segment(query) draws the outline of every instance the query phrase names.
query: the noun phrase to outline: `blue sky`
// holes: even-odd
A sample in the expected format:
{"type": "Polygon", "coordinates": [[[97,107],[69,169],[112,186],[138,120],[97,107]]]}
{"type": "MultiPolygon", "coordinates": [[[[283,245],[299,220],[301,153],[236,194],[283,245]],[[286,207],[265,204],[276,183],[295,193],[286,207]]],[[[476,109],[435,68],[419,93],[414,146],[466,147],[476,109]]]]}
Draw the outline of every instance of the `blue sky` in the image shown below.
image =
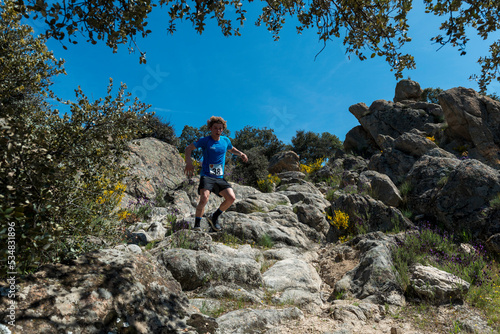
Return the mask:
{"type": "MultiPolygon", "coordinates": [[[[179,136],[185,125],[200,127],[212,115],[221,116],[228,121],[228,127],[232,134],[246,126],[273,128],[280,139],[288,144],[298,129],[320,133],[327,131],[336,135],[343,141],[347,132],[360,123],[347,110],[352,104],[363,102],[369,105],[377,99],[392,100],[397,81],[384,59],[374,58],[361,62],[355,56],[347,57],[340,39],[335,39],[314,59],[323,46],[312,29],[298,36],[292,21],[286,24],[279,41],[275,41],[265,27],[254,27],[255,15],[249,14],[240,37],[224,37],[214,22],[208,22],[206,30],[200,37],[189,22],[180,23],[174,36],[166,32],[166,10],[161,10],[151,15],[149,28],[153,31],[146,39],[138,39],[139,48],[146,52],[147,65],[139,65],[139,53],[129,54],[125,46],[116,53],[104,45],[92,45],[80,37],[78,45],[69,45],[65,51],[57,41],[49,41],[48,46],[58,58],[65,58],[67,75],[55,78],[53,89],[63,99],[74,99],[74,90],[79,84],[87,95],[94,99],[105,96],[109,78],[113,78],[116,89],[121,82],[126,83],[130,91],[142,101],[152,105],[150,109],[172,124],[179,136]]],[[[468,80],[470,74],[479,73],[478,57],[486,54],[490,43],[475,38],[469,42],[466,56],[459,56],[459,51],[448,45],[438,51],[438,45],[430,43],[430,38],[438,32],[439,21],[430,14],[424,15],[420,5],[417,13],[411,14],[410,35],[413,39],[406,50],[415,56],[418,69],[404,72],[404,77],[418,81],[422,88],[435,87],[446,89],[460,86],[478,89],[477,84],[468,80]]],[[[488,91],[500,94],[500,85],[496,81],[488,91]]],[[[41,27],[34,23],[35,32],[42,32],[41,27]]]]}

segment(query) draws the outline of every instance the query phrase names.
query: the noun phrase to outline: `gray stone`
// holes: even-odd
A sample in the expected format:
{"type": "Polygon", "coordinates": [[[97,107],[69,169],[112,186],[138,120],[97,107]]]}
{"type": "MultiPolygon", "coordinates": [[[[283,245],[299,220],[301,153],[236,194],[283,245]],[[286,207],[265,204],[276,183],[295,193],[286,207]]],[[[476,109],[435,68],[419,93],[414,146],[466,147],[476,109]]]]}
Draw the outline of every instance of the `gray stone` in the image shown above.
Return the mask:
{"type": "Polygon", "coordinates": [[[299,156],[295,152],[291,151],[283,151],[285,152],[280,152],[276,154],[270,159],[268,169],[269,173],[274,174],[280,173],[288,171],[300,171],[299,156]]]}
{"type": "Polygon", "coordinates": [[[492,235],[500,232],[500,222],[488,214],[489,201],[500,192],[500,172],[477,160],[471,159],[462,160],[433,157],[425,155],[417,161],[412,169],[408,174],[407,179],[412,183],[412,189],[408,196],[416,214],[434,215],[449,231],[464,230],[471,232],[473,237],[486,239],[492,235]]]}
{"type": "Polygon", "coordinates": [[[226,299],[242,301],[262,305],[263,301],[264,293],[260,290],[256,289],[252,289],[249,291],[243,287],[233,283],[229,283],[223,282],[223,284],[217,285],[212,285],[207,288],[200,296],[206,297],[213,298],[221,300],[226,299]]]}
{"type": "Polygon", "coordinates": [[[291,205],[290,201],[286,195],[278,193],[261,193],[259,194],[251,195],[235,203],[229,210],[233,211],[233,210],[241,213],[264,212],[268,212],[273,209],[280,205],[290,206],[291,205]]]}
{"type": "Polygon", "coordinates": [[[470,287],[469,283],[452,274],[443,271],[431,266],[425,266],[418,264],[410,268],[410,283],[413,291],[420,297],[431,302],[438,304],[450,303],[452,301],[462,300],[470,287]]]}
{"type": "Polygon", "coordinates": [[[330,227],[330,225],[326,219],[325,212],[326,205],[321,208],[316,205],[306,204],[301,203],[294,205],[294,210],[297,215],[299,221],[313,228],[322,234],[326,237],[328,234],[330,227]]]}
{"type": "Polygon", "coordinates": [[[166,267],[180,284],[184,290],[193,290],[209,283],[220,282],[231,282],[256,287],[262,284],[262,277],[260,271],[260,266],[255,260],[251,260],[247,258],[226,258],[219,255],[206,252],[187,249],[180,249],[176,248],[163,251],[157,255],[158,261],[166,267]]]}
{"type": "Polygon", "coordinates": [[[420,87],[419,83],[412,80],[407,79],[403,79],[397,83],[396,87],[395,92],[394,102],[398,102],[408,100],[412,100],[416,101],[420,100],[423,91],[420,87]]]}
{"type": "Polygon", "coordinates": [[[379,147],[371,135],[361,126],[356,126],[347,133],[345,139],[343,143],[344,151],[349,152],[363,156],[369,156],[379,151],[379,147]]]}
{"type": "Polygon", "coordinates": [[[322,302],[320,295],[321,279],[314,267],[302,260],[291,258],[279,261],[263,274],[263,282],[267,289],[273,291],[280,292],[279,297],[277,301],[281,303],[297,305],[311,310],[321,306],[322,302]]]}
{"type": "Polygon", "coordinates": [[[142,252],[142,248],[135,244],[131,244],[125,245],[121,244],[114,247],[116,249],[121,251],[130,252],[136,254],[141,254],[142,252]]]}
{"type": "Polygon", "coordinates": [[[313,240],[320,240],[323,236],[312,228],[299,222],[296,216],[291,209],[283,206],[279,206],[272,211],[265,213],[259,213],[243,214],[235,212],[226,212],[222,221],[225,232],[235,236],[245,242],[258,244],[265,236],[269,237],[275,244],[282,244],[304,248],[310,248],[313,240]]]}
{"type": "Polygon", "coordinates": [[[167,237],[162,241],[156,244],[154,248],[149,252],[153,255],[156,256],[163,251],[169,249],[179,248],[183,248],[195,250],[199,250],[210,251],[212,244],[212,237],[208,234],[204,232],[185,229],[175,232],[167,237]]]}
{"type": "MultiPolygon", "coordinates": [[[[15,333],[57,333],[61,332],[79,334],[88,333],[119,332],[123,323],[127,323],[130,330],[136,333],[152,333],[184,331],[194,333],[195,329],[186,323],[191,313],[187,299],[178,282],[174,280],[171,274],[150,257],[112,249],[106,249],[84,255],[68,265],[58,264],[44,266],[36,273],[20,283],[16,309],[15,333]]],[[[3,310],[7,309],[5,302],[7,298],[0,297],[0,317],[4,318],[3,310]]]]}
{"type": "Polygon", "coordinates": [[[479,156],[477,158],[495,168],[500,168],[500,102],[494,100],[486,96],[483,96],[471,89],[460,87],[450,89],[439,95],[439,101],[443,109],[444,115],[449,128],[449,133],[452,138],[459,138],[464,140],[477,150],[479,156]]]}
{"type": "Polygon", "coordinates": [[[341,194],[332,204],[331,211],[338,210],[348,214],[352,222],[359,225],[367,231],[381,231],[385,232],[395,230],[405,230],[412,227],[413,223],[401,213],[401,211],[394,207],[388,206],[381,201],[373,199],[373,198],[367,195],[347,194],[341,194]]]}
{"type": "Polygon", "coordinates": [[[308,193],[314,194],[322,197],[322,193],[310,182],[304,181],[300,183],[298,183],[284,184],[279,186],[277,189],[278,192],[285,191],[308,193]]]}
{"type": "Polygon", "coordinates": [[[147,233],[151,236],[153,240],[158,241],[162,240],[165,238],[167,230],[165,228],[161,222],[153,222],[148,228],[147,233]]]}
{"type": "MultiPolygon", "coordinates": [[[[370,193],[374,198],[380,200],[385,204],[389,206],[397,207],[401,203],[402,199],[400,192],[393,182],[387,175],[379,173],[375,171],[366,171],[360,174],[359,183],[364,183],[369,185],[370,193]]],[[[362,186],[358,184],[358,187],[362,186]]]]}
{"type": "Polygon", "coordinates": [[[298,171],[285,171],[287,172],[282,172],[277,174],[277,175],[282,181],[286,181],[287,179],[302,180],[307,176],[302,172],[298,171]]]}
{"type": "Polygon", "coordinates": [[[123,180],[127,186],[126,195],[122,203],[127,204],[130,198],[141,198],[143,197],[154,200],[158,193],[158,189],[169,190],[174,190],[185,180],[184,171],[185,164],[176,147],[161,141],[154,138],[146,138],[131,141],[128,145],[130,154],[127,160],[121,163],[128,168],[131,176],[123,180]],[[139,180],[134,180],[135,176],[139,180]]]}
{"type": "Polygon", "coordinates": [[[295,307],[290,308],[260,310],[256,309],[245,309],[229,312],[216,319],[219,326],[217,333],[220,334],[236,334],[259,333],[291,320],[300,320],[304,318],[304,315],[302,311],[295,307]]]}
{"type": "Polygon", "coordinates": [[[391,248],[394,244],[393,240],[379,231],[365,235],[356,237],[349,243],[356,249],[360,251],[360,260],[358,265],[335,284],[335,293],[342,293],[371,303],[384,304],[389,304],[401,306],[405,305],[406,301],[401,288],[398,283],[397,276],[392,261],[391,252],[391,248]]]}

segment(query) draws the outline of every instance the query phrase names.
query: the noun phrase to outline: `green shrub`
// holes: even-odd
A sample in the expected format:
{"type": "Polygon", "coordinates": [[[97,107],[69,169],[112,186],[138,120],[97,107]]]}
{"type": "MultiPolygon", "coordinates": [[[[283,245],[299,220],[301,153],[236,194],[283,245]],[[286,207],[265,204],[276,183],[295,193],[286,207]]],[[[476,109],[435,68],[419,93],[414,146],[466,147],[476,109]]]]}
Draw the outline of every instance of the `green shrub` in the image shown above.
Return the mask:
{"type": "Polygon", "coordinates": [[[258,244],[262,247],[267,248],[271,248],[274,246],[274,242],[271,237],[267,234],[263,234],[260,238],[258,242],[258,244]]]}
{"type": "MultiPolygon", "coordinates": [[[[42,264],[61,260],[117,240],[122,230],[116,206],[126,189],[121,182],[128,172],[118,162],[127,155],[127,142],[144,129],[144,122],[151,116],[146,113],[148,107],[136,101],[132,103],[122,85],[115,96],[111,96],[112,81],[108,87],[108,96],[91,102],[80,89],[76,89],[76,102],[67,101],[71,112],[61,116],[58,110],[53,110],[45,100],[46,96],[56,98],[49,90],[51,76],[64,72],[61,61],[57,61],[47,49],[43,39],[33,37],[31,28],[18,22],[20,17],[13,14],[12,3],[7,3],[2,6],[0,22],[0,46],[3,57],[0,80],[0,164],[0,231],[8,230],[9,223],[15,227],[17,270],[21,273],[32,271],[42,264]],[[104,242],[98,243],[91,241],[90,236],[97,236],[104,242]]],[[[0,243],[6,244],[7,233],[1,232],[0,243]]],[[[0,260],[5,261],[7,254],[3,247],[0,260]]]]}
{"type": "Polygon", "coordinates": [[[179,144],[179,140],[176,136],[175,131],[173,127],[170,122],[166,122],[159,116],[155,115],[148,120],[145,125],[147,131],[138,135],[138,138],[152,137],[177,147],[179,144]]]}
{"type": "Polygon", "coordinates": [[[258,181],[266,178],[268,174],[267,167],[268,169],[268,160],[259,148],[249,149],[246,153],[249,162],[245,163],[240,160],[237,161],[235,165],[232,169],[227,176],[230,181],[235,182],[239,184],[246,185],[254,187],[258,190],[258,181]]]}
{"type": "Polygon", "coordinates": [[[499,192],[489,203],[490,207],[493,209],[500,209],[500,194],[499,192]]]}
{"type": "Polygon", "coordinates": [[[262,192],[269,193],[274,191],[275,187],[279,185],[281,181],[279,177],[275,175],[269,174],[268,174],[266,178],[257,181],[258,189],[262,192]]]}
{"type": "Polygon", "coordinates": [[[483,246],[479,245],[475,247],[475,251],[469,253],[460,248],[453,240],[454,236],[441,231],[436,228],[432,228],[430,224],[426,223],[421,225],[417,231],[405,234],[405,237],[393,251],[393,262],[400,275],[403,279],[402,284],[405,289],[409,284],[407,270],[409,266],[416,263],[420,263],[424,265],[430,265],[453,274],[472,284],[481,285],[484,281],[489,280],[489,274],[484,271],[487,266],[489,261],[483,246]]]}

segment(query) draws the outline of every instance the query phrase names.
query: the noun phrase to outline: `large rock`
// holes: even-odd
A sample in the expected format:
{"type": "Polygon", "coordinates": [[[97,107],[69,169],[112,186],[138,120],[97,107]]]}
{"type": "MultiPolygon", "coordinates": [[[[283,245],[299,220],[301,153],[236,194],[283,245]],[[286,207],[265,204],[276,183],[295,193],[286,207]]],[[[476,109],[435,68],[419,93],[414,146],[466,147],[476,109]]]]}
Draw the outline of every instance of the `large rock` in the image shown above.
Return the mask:
{"type": "Polygon", "coordinates": [[[461,138],[471,143],[472,148],[476,149],[480,157],[477,157],[495,168],[500,168],[500,102],[494,100],[486,96],[481,95],[473,90],[461,87],[457,87],[446,91],[439,95],[439,101],[443,108],[444,115],[452,137],[461,138]]]}
{"type": "Polygon", "coordinates": [[[409,269],[411,287],[414,293],[421,298],[437,304],[441,304],[453,302],[458,300],[462,300],[465,295],[470,288],[470,284],[456,276],[431,266],[425,266],[418,264],[409,269]]]}
{"type": "Polygon", "coordinates": [[[302,203],[294,205],[294,210],[297,215],[299,221],[313,228],[317,231],[321,233],[326,236],[329,233],[330,225],[326,219],[325,214],[325,209],[327,205],[322,206],[307,204],[302,203]]]}
{"type": "Polygon", "coordinates": [[[360,175],[359,182],[365,183],[365,185],[357,185],[361,188],[368,184],[370,189],[370,194],[376,199],[381,200],[385,205],[398,207],[402,200],[400,192],[398,189],[387,175],[379,173],[375,171],[365,171],[360,175]]]}
{"type": "Polygon", "coordinates": [[[235,212],[226,212],[223,217],[222,222],[224,231],[239,238],[241,240],[250,243],[255,243],[259,244],[263,238],[268,238],[276,244],[281,244],[308,249],[316,242],[324,239],[325,236],[311,227],[300,222],[291,207],[281,205],[266,213],[256,212],[248,214],[244,214],[235,212]]]}
{"type": "Polygon", "coordinates": [[[363,156],[370,156],[379,150],[376,142],[362,126],[356,126],[347,133],[345,139],[343,143],[344,151],[349,152],[363,156]]]}
{"type": "Polygon", "coordinates": [[[389,237],[380,232],[376,232],[365,235],[356,237],[348,244],[360,252],[360,263],[335,284],[335,293],[342,294],[347,297],[351,296],[369,302],[378,304],[405,305],[406,302],[403,293],[403,291],[398,282],[391,255],[391,249],[394,245],[394,241],[389,237]]]}
{"type": "Polygon", "coordinates": [[[128,144],[130,155],[128,159],[122,163],[129,168],[131,176],[124,180],[127,187],[126,194],[128,195],[123,199],[142,198],[155,199],[159,189],[167,191],[176,189],[185,179],[184,172],[185,164],[177,149],[171,145],[154,138],[145,138],[132,141],[128,144]]]}
{"type": "Polygon", "coordinates": [[[164,265],[181,285],[184,290],[193,290],[203,286],[208,283],[214,284],[223,282],[226,283],[231,282],[246,286],[259,287],[262,283],[262,277],[260,271],[260,265],[253,259],[246,257],[227,257],[201,250],[199,251],[188,249],[176,248],[161,252],[157,255],[158,261],[164,265]]]}
{"type": "Polygon", "coordinates": [[[311,265],[302,260],[291,258],[279,261],[263,274],[263,281],[266,288],[280,293],[279,302],[293,304],[299,306],[305,306],[311,308],[311,303],[321,307],[322,303],[319,293],[321,286],[321,279],[315,268],[311,265]]]}
{"type": "Polygon", "coordinates": [[[288,191],[295,192],[299,192],[313,194],[317,195],[322,196],[322,195],[321,191],[317,188],[316,189],[315,185],[310,182],[303,180],[302,181],[297,183],[281,184],[277,189],[278,192],[288,191]]]}
{"type": "Polygon", "coordinates": [[[418,158],[425,154],[429,151],[438,147],[433,141],[427,138],[424,133],[419,133],[418,130],[413,130],[413,131],[405,133],[395,139],[393,143],[393,147],[398,150],[404,153],[418,158]]]}
{"type": "Polygon", "coordinates": [[[229,211],[236,211],[241,213],[262,212],[267,212],[275,208],[279,205],[291,206],[290,201],[287,196],[280,193],[258,193],[260,194],[251,195],[235,203],[230,207],[229,211]]]}
{"type": "Polygon", "coordinates": [[[394,102],[398,102],[406,100],[410,100],[419,101],[423,92],[418,82],[412,81],[414,80],[405,79],[398,82],[396,86],[395,93],[394,102]]]}
{"type": "MultiPolygon", "coordinates": [[[[190,312],[188,301],[179,284],[168,271],[147,256],[110,249],[84,255],[70,265],[47,265],[19,285],[18,301],[16,309],[15,333],[57,333],[61,332],[78,334],[89,333],[148,333],[183,332],[196,333],[195,329],[187,324],[190,312]]],[[[8,299],[2,295],[0,305],[1,320],[5,319],[8,299]]]]}
{"type": "Polygon", "coordinates": [[[382,100],[375,100],[368,109],[365,104],[359,104],[351,106],[349,110],[357,119],[366,132],[370,134],[371,138],[376,142],[379,135],[387,135],[393,138],[396,138],[406,132],[416,129],[423,130],[428,123],[434,123],[436,119],[435,115],[430,112],[434,110],[436,105],[422,102],[417,102],[409,104],[398,103],[382,100]]]}
{"type": "Polygon", "coordinates": [[[295,152],[291,151],[284,151],[286,152],[281,152],[274,155],[269,162],[268,170],[270,174],[274,174],[289,171],[299,171],[300,169],[299,156],[295,152]]]}
{"type": "Polygon", "coordinates": [[[340,210],[348,214],[352,223],[355,224],[362,225],[365,230],[370,231],[381,231],[385,232],[393,230],[404,230],[413,226],[410,220],[405,217],[399,210],[391,206],[385,205],[382,201],[376,200],[367,195],[347,194],[341,194],[334,202],[331,207],[331,211],[336,210],[340,210]]]}
{"type": "Polygon", "coordinates": [[[299,309],[295,307],[288,307],[290,308],[278,309],[259,310],[257,309],[245,309],[233,311],[225,314],[218,318],[217,317],[218,329],[218,333],[223,334],[237,334],[260,333],[264,333],[268,330],[283,323],[293,320],[300,320],[304,318],[303,312],[299,309]]]}
{"type": "Polygon", "coordinates": [[[395,149],[384,151],[382,153],[373,155],[370,160],[369,165],[369,169],[387,175],[395,185],[399,186],[413,166],[417,159],[412,156],[395,149]]]}
{"type": "Polygon", "coordinates": [[[480,237],[486,239],[493,234],[500,232],[500,224],[498,220],[488,219],[486,212],[490,202],[500,191],[500,172],[474,159],[461,160],[427,156],[421,158],[414,166],[408,176],[413,188],[408,196],[416,213],[435,216],[449,231],[466,230],[471,232],[474,237],[480,237]]]}
{"type": "Polygon", "coordinates": [[[455,158],[454,154],[450,153],[439,147],[431,140],[427,138],[423,133],[415,129],[399,136],[395,139],[389,136],[380,135],[377,139],[383,150],[380,154],[376,154],[372,156],[369,165],[369,169],[374,170],[386,175],[397,185],[400,185],[417,160],[424,155],[429,155],[438,157],[455,158]]]}

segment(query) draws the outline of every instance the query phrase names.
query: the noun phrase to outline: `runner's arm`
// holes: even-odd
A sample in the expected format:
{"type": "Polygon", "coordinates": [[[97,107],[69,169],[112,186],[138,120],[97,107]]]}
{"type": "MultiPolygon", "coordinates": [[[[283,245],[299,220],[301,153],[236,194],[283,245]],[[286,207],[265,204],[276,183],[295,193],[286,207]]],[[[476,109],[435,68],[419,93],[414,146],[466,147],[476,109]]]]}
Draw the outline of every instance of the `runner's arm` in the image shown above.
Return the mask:
{"type": "Polygon", "coordinates": [[[240,151],[234,147],[231,149],[227,151],[229,152],[236,155],[241,157],[244,163],[248,161],[248,159],[247,155],[240,151]]]}
{"type": "Polygon", "coordinates": [[[194,167],[192,163],[192,160],[191,155],[192,151],[196,149],[195,145],[194,144],[190,144],[190,145],[186,147],[185,152],[185,160],[186,164],[184,173],[189,177],[189,178],[193,176],[194,171],[194,167]]]}

